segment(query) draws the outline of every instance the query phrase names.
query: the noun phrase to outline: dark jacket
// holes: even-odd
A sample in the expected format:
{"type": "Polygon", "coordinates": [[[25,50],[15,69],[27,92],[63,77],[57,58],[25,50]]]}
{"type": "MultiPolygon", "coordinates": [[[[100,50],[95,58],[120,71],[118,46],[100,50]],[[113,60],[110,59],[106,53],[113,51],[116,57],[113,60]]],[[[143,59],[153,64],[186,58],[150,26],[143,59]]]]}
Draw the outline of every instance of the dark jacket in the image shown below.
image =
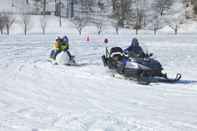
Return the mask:
{"type": "Polygon", "coordinates": [[[137,40],[135,37],[132,41],[131,45],[127,48],[124,50],[129,56],[134,57],[144,57],[145,55],[144,51],[143,50],[139,44],[138,40],[137,40]]]}

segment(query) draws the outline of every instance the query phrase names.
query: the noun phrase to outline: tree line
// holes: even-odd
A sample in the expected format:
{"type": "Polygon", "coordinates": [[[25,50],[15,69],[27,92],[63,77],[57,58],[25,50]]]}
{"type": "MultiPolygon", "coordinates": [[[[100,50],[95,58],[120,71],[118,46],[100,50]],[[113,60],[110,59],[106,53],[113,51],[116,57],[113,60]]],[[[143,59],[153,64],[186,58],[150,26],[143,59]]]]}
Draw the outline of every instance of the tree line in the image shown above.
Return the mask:
{"type": "MultiPolygon", "coordinates": [[[[178,1],[174,0],[93,0],[31,0],[25,0],[20,3],[15,0],[12,0],[12,7],[20,8],[21,12],[21,22],[24,28],[24,34],[26,34],[30,28],[31,19],[31,15],[40,15],[40,24],[43,34],[45,34],[48,20],[47,17],[49,15],[56,15],[59,19],[59,25],[62,26],[62,18],[67,18],[73,23],[80,34],[82,33],[83,28],[90,24],[94,24],[98,30],[98,34],[101,34],[106,21],[110,22],[118,35],[119,29],[124,28],[134,29],[138,35],[139,30],[144,29],[153,30],[154,34],[157,34],[157,31],[168,25],[177,35],[179,29],[184,22],[188,19],[192,19],[196,18],[197,14],[197,0],[182,0],[178,1]],[[176,5],[180,6],[180,8],[176,9],[176,5]]],[[[0,31],[2,35],[6,29],[6,34],[10,34],[10,28],[16,20],[13,14],[5,12],[0,12],[0,31]]]]}

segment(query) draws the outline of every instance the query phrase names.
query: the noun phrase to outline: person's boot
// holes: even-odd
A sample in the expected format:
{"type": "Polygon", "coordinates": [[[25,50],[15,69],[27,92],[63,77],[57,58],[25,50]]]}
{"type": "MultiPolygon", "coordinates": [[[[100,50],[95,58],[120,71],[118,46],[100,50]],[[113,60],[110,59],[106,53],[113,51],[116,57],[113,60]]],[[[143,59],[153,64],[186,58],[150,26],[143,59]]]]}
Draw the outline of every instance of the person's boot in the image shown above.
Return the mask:
{"type": "Polygon", "coordinates": [[[55,60],[57,55],[61,52],[59,50],[55,50],[53,56],[54,61],[55,60]]]}
{"type": "Polygon", "coordinates": [[[50,61],[54,61],[55,59],[55,50],[52,50],[51,52],[48,60],[50,61]]]}
{"type": "Polygon", "coordinates": [[[68,50],[66,51],[68,55],[70,60],[71,60],[75,57],[73,56],[72,56],[70,52],[68,50]]]}

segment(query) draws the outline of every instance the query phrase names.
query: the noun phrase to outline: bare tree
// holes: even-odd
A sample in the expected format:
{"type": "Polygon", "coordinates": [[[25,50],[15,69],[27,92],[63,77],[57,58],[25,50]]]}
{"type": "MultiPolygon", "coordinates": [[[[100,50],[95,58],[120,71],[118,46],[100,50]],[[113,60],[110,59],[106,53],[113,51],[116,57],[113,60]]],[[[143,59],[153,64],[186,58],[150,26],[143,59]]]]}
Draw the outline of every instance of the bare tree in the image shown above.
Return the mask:
{"type": "Polygon", "coordinates": [[[153,27],[154,35],[156,35],[158,30],[163,28],[163,27],[160,22],[159,18],[156,18],[153,22],[153,27]]]}
{"type": "Polygon", "coordinates": [[[140,29],[141,29],[141,25],[140,24],[136,22],[136,25],[132,28],[135,29],[136,34],[137,36],[140,29]]]}
{"type": "Polygon", "coordinates": [[[103,1],[98,1],[98,3],[95,3],[95,6],[94,3],[90,3],[89,7],[90,6],[91,7],[93,6],[97,9],[95,10],[92,9],[90,13],[94,15],[93,16],[88,18],[90,22],[91,23],[95,25],[97,29],[98,33],[99,36],[101,33],[102,33],[104,24],[107,20],[110,20],[105,18],[109,18],[108,17],[106,13],[106,9],[107,7],[103,1]]]}
{"type": "Polygon", "coordinates": [[[43,7],[42,6],[42,0],[33,0],[33,8],[36,14],[41,14],[41,11],[43,7]]]}
{"type": "Polygon", "coordinates": [[[55,15],[58,16],[59,16],[59,25],[61,28],[62,24],[62,10],[64,7],[65,6],[63,2],[61,1],[63,0],[59,0],[58,3],[56,0],[55,5],[55,15]]]}
{"type": "Polygon", "coordinates": [[[43,12],[42,12],[44,16],[46,13],[46,4],[47,4],[46,0],[43,0],[43,12]]]}
{"type": "Polygon", "coordinates": [[[5,13],[0,13],[0,31],[2,35],[3,33],[3,31],[6,25],[6,19],[7,19],[5,15],[3,14],[5,13]]]}
{"type": "Polygon", "coordinates": [[[154,33],[154,35],[156,35],[158,31],[159,30],[163,28],[166,24],[165,19],[163,17],[159,16],[152,16],[151,19],[150,18],[148,22],[147,20],[148,24],[146,28],[153,31],[154,33]]]}
{"type": "Polygon", "coordinates": [[[44,34],[46,33],[47,21],[48,21],[47,16],[40,16],[40,24],[42,31],[43,35],[44,34]]]}
{"type": "Polygon", "coordinates": [[[141,5],[142,1],[140,0],[133,0],[131,4],[132,4],[131,7],[130,11],[129,12],[127,18],[126,16],[127,20],[127,24],[129,28],[135,29],[136,33],[137,35],[138,33],[138,31],[143,27],[144,23],[143,20],[144,22],[144,16],[145,18],[143,7],[142,3],[141,5]]]}
{"type": "Polygon", "coordinates": [[[152,4],[152,6],[155,11],[156,12],[160,14],[160,16],[162,16],[170,9],[173,4],[174,0],[155,0],[152,4]]]}
{"type": "Polygon", "coordinates": [[[117,35],[119,34],[120,24],[120,22],[116,20],[112,20],[112,22],[111,22],[113,27],[115,28],[115,31],[117,35]]]}
{"type": "Polygon", "coordinates": [[[70,5],[70,16],[71,18],[74,17],[74,0],[71,0],[70,5]]]}
{"type": "Polygon", "coordinates": [[[13,15],[7,15],[7,20],[6,25],[7,35],[11,34],[10,33],[10,29],[11,27],[14,23],[16,19],[15,18],[13,15]]]}
{"type": "Polygon", "coordinates": [[[12,26],[15,21],[15,17],[14,19],[13,15],[10,14],[5,12],[1,12],[0,15],[0,30],[2,35],[3,33],[4,28],[6,29],[8,36],[10,32],[10,27],[12,26]]]}
{"type": "Polygon", "coordinates": [[[175,35],[179,34],[178,33],[178,31],[180,27],[180,23],[174,23],[176,24],[168,23],[168,26],[173,30],[175,35]]]}
{"type": "Polygon", "coordinates": [[[32,25],[31,20],[31,15],[23,14],[22,13],[21,20],[21,24],[24,30],[24,34],[27,35],[27,32],[31,29],[32,25]]]}
{"type": "Polygon", "coordinates": [[[183,3],[185,6],[185,18],[187,19],[191,19],[193,16],[192,6],[190,2],[185,0],[183,2],[183,3]]]}
{"type": "Polygon", "coordinates": [[[96,27],[98,32],[98,36],[99,35],[102,33],[104,24],[103,21],[104,20],[99,19],[98,21],[98,19],[92,22],[96,27]]]}
{"type": "Polygon", "coordinates": [[[26,0],[26,4],[29,4],[29,0],[26,0]]]}
{"type": "Polygon", "coordinates": [[[197,1],[193,2],[193,10],[195,15],[197,15],[197,1]]]}
{"type": "Polygon", "coordinates": [[[72,20],[72,21],[74,24],[80,35],[82,34],[82,31],[84,27],[88,24],[88,19],[84,17],[74,17],[72,20]]]}
{"type": "Polygon", "coordinates": [[[112,18],[117,21],[117,22],[112,25],[117,29],[118,32],[118,28],[121,27],[134,29],[136,30],[136,34],[138,34],[138,32],[141,28],[145,27],[146,23],[145,19],[146,17],[146,12],[145,12],[147,9],[146,1],[144,0],[112,0],[113,12],[112,18]]]}
{"type": "Polygon", "coordinates": [[[135,19],[134,18],[135,22],[134,29],[136,30],[136,34],[138,34],[138,32],[142,27],[142,20],[143,18],[141,10],[137,7],[136,12],[136,16],[134,17],[135,19]]]}
{"type": "MultiPolygon", "coordinates": [[[[73,17],[72,18],[71,20],[74,24],[80,35],[81,35],[83,29],[91,20],[92,22],[92,15],[94,12],[93,6],[95,3],[95,1],[91,0],[79,0],[78,3],[79,8],[78,9],[76,12],[78,15],[77,15],[73,17]]],[[[100,28],[99,25],[98,28],[100,28]]],[[[73,0],[72,2],[74,2],[73,0]]]]}
{"type": "Polygon", "coordinates": [[[86,11],[86,13],[90,13],[93,12],[93,8],[92,8],[95,3],[95,1],[93,0],[80,0],[79,5],[80,3],[81,11],[85,13],[86,11]]]}
{"type": "Polygon", "coordinates": [[[131,0],[112,0],[113,10],[113,12],[112,17],[118,21],[119,21],[119,23],[123,28],[125,25],[125,21],[127,21],[131,13],[129,12],[131,12],[131,8],[132,2],[131,0]]]}
{"type": "Polygon", "coordinates": [[[166,21],[167,25],[173,30],[175,35],[179,34],[178,33],[178,29],[179,30],[181,26],[184,22],[185,19],[184,19],[183,15],[182,15],[175,17],[173,16],[169,19],[170,18],[166,19],[166,21]]]}
{"type": "MultiPolygon", "coordinates": [[[[56,11],[56,9],[60,9],[57,7],[56,7],[58,4],[60,0],[58,0],[58,3],[57,0],[31,0],[33,4],[34,10],[37,14],[46,15],[50,15],[51,13],[48,9],[50,9],[52,7],[50,6],[50,8],[47,8],[49,4],[50,5],[51,4],[52,5],[53,3],[55,7],[54,8],[56,11]]],[[[55,15],[56,15],[57,12],[55,11],[55,15]]]]}
{"type": "Polygon", "coordinates": [[[116,12],[117,4],[116,6],[117,0],[111,0],[112,6],[112,11],[115,12],[116,12]]]}

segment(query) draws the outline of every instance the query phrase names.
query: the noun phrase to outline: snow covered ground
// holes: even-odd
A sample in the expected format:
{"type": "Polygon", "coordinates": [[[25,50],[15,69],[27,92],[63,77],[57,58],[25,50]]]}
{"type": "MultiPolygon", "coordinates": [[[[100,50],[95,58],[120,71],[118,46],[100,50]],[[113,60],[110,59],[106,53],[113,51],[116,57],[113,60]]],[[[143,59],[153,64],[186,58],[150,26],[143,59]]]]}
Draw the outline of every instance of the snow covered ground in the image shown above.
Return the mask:
{"type": "Polygon", "coordinates": [[[109,70],[103,67],[100,57],[104,52],[104,47],[103,40],[105,37],[109,38],[109,47],[116,46],[127,47],[134,35],[127,33],[123,33],[120,35],[90,35],[90,42],[85,41],[86,36],[80,36],[72,34],[68,34],[70,38],[71,51],[76,57],[76,61],[80,63],[86,63],[87,65],[79,67],[72,67],[50,65],[46,60],[50,51],[51,43],[58,34],[42,35],[30,35],[26,37],[22,35],[0,36],[0,125],[0,131],[197,131],[197,125],[197,59],[196,55],[197,47],[197,41],[196,34],[187,34],[175,36],[173,35],[164,35],[154,36],[146,34],[138,36],[140,42],[146,45],[149,50],[154,53],[154,57],[162,63],[166,71],[173,77],[178,72],[182,73],[183,77],[181,81],[175,84],[153,83],[147,86],[140,85],[133,81],[113,78],[109,70]]]}

